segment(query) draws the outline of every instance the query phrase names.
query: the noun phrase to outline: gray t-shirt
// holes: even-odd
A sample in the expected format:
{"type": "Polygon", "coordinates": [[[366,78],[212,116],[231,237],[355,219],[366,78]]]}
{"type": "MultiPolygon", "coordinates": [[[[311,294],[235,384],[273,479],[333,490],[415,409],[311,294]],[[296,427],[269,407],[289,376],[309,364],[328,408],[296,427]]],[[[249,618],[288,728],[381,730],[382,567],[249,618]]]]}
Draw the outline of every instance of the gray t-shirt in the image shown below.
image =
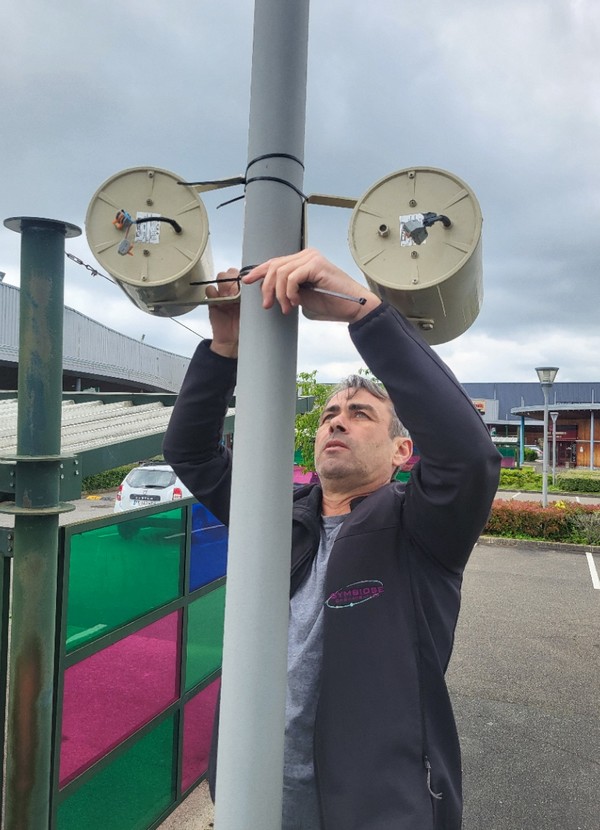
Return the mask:
{"type": "Polygon", "coordinates": [[[325,599],[325,578],[330,552],[345,516],[322,516],[320,546],[310,571],[290,601],[290,619],[288,637],[288,681],[286,703],[286,724],[284,762],[284,782],[282,830],[320,830],[320,817],[313,762],[313,740],[322,656],[323,607],[325,599]]]}

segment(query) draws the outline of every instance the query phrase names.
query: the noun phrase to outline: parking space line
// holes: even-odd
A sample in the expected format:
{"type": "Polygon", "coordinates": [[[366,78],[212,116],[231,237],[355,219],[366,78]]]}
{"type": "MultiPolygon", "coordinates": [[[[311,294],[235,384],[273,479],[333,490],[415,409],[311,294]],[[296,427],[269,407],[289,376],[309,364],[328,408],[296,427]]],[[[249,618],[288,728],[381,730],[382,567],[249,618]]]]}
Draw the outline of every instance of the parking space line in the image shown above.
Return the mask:
{"type": "Polygon", "coordinates": [[[586,556],[592,580],[593,587],[597,590],[600,590],[600,578],[597,571],[593,556],[591,552],[586,552],[586,556]]]}

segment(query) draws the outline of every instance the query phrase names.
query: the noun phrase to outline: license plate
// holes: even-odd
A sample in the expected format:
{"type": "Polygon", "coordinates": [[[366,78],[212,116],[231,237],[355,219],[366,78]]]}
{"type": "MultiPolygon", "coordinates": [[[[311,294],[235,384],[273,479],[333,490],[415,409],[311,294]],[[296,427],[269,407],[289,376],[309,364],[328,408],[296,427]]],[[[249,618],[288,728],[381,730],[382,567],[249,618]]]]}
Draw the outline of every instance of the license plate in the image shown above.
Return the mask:
{"type": "Polygon", "coordinates": [[[140,502],[153,502],[160,501],[160,495],[152,495],[136,494],[131,496],[131,500],[134,505],[140,502]]]}

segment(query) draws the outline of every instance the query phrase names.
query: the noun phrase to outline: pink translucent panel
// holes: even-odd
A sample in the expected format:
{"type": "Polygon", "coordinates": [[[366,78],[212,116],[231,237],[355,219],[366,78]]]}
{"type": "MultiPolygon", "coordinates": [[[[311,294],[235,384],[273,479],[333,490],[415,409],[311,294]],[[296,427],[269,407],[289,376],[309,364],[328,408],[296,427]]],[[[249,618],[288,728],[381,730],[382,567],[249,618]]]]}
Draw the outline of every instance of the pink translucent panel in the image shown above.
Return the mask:
{"type": "Polygon", "coordinates": [[[65,673],[63,702],[62,735],[59,782],[62,787],[176,700],[179,693],[179,642],[180,612],[175,612],[68,668],[65,673]]]}
{"type": "Polygon", "coordinates": [[[182,777],[182,792],[184,792],[198,780],[207,770],[213,722],[217,699],[220,680],[216,680],[190,700],[184,707],[184,725],[183,748],[182,777]]]}

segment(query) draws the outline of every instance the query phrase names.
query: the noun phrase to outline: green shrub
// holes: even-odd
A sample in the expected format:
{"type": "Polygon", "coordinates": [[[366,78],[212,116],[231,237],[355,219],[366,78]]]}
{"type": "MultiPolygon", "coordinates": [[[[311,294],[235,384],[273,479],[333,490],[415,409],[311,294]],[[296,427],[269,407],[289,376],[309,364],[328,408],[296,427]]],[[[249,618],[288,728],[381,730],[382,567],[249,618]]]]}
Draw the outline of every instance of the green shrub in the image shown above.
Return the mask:
{"type": "Polygon", "coordinates": [[[556,481],[557,488],[565,492],[600,492],[600,473],[592,471],[587,472],[583,471],[573,471],[559,474],[556,481]]]}
{"type": "Polygon", "coordinates": [[[514,538],[526,538],[550,541],[595,544],[593,539],[600,535],[600,506],[589,506],[572,503],[559,502],[544,508],[537,502],[520,502],[496,500],[493,504],[491,513],[483,532],[484,534],[514,538]]]}
{"type": "Polygon", "coordinates": [[[90,493],[105,490],[117,489],[125,477],[131,470],[140,465],[136,464],[126,465],[119,467],[90,476],[84,478],[82,482],[82,488],[83,492],[90,493]]]}
{"type": "Polygon", "coordinates": [[[581,543],[592,545],[600,545],[600,510],[591,511],[587,510],[572,516],[572,523],[575,535],[579,534],[581,543]]]}
{"type": "Polygon", "coordinates": [[[542,477],[541,473],[537,473],[531,468],[502,468],[500,474],[500,480],[499,485],[501,489],[538,491],[542,491],[542,477]]]}

